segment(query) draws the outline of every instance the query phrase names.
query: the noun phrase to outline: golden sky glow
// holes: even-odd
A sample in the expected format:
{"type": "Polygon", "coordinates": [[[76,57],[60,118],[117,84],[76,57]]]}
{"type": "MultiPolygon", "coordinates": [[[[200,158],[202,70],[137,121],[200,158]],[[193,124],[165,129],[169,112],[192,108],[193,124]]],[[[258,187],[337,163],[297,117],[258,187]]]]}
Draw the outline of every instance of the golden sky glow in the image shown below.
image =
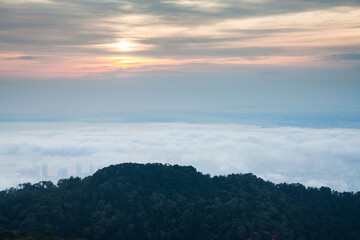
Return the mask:
{"type": "MultiPolygon", "coordinates": [[[[324,8],[295,10],[279,9],[276,14],[271,9],[271,3],[274,2],[274,10],[277,6],[275,1],[242,1],[240,6],[230,1],[192,0],[164,1],[158,5],[168,9],[168,12],[158,12],[149,8],[140,10],[131,2],[119,4],[115,1],[109,1],[123,12],[119,14],[106,8],[103,14],[92,16],[85,3],[78,11],[71,11],[61,18],[61,11],[84,3],[64,3],[46,0],[20,1],[13,2],[2,0],[2,7],[8,12],[23,10],[23,15],[12,15],[8,19],[4,15],[4,27],[7,21],[9,25],[0,30],[4,40],[0,40],[1,58],[1,72],[9,77],[21,74],[13,69],[22,68],[22,75],[47,76],[53,72],[55,77],[65,75],[81,76],[101,72],[116,71],[116,67],[128,72],[133,68],[140,70],[143,66],[148,71],[151,67],[166,66],[167,69],[193,63],[225,65],[314,66],[321,67],[346,66],[346,54],[358,54],[360,45],[360,8],[359,4],[333,6],[324,4],[324,8]],[[250,10],[244,14],[235,14],[230,11],[239,7],[250,10]],[[335,63],[331,59],[333,55],[342,56],[344,61],[335,63]],[[54,26],[49,28],[44,23],[47,18],[54,26]],[[263,6],[265,10],[256,14],[252,13],[263,6]],[[48,11],[49,15],[42,15],[41,11],[48,11]]],[[[348,66],[356,66],[359,61],[347,62],[348,66]]]]}

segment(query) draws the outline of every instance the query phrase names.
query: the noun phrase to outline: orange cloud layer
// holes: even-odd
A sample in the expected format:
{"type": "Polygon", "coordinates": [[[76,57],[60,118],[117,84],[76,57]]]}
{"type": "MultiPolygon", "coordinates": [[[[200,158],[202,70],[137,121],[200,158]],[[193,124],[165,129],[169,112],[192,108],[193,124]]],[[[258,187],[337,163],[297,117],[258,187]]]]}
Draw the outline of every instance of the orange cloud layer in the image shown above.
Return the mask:
{"type": "MultiPolygon", "coordinates": [[[[309,66],[326,67],[344,66],[344,62],[335,64],[322,57],[326,55],[337,54],[336,50],[322,53],[322,48],[356,46],[360,46],[360,8],[350,7],[339,7],[322,10],[283,14],[259,17],[220,19],[215,24],[200,23],[192,25],[187,25],[169,21],[150,14],[131,14],[114,17],[105,17],[89,23],[89,28],[99,29],[103,28],[110,29],[108,38],[117,40],[109,43],[68,45],[48,50],[44,46],[37,51],[25,46],[21,52],[0,44],[4,50],[0,57],[0,72],[3,77],[43,78],[56,77],[81,77],[117,71],[132,73],[145,70],[174,69],[179,69],[179,66],[192,64],[227,65],[309,66]],[[241,48],[277,48],[285,49],[283,54],[279,53],[248,55],[244,54],[234,55],[227,55],[226,51],[241,48]],[[202,54],[212,50],[218,50],[213,54],[202,54]],[[183,49],[188,51],[188,55],[182,55],[183,49]],[[21,56],[38,56],[35,58],[25,58],[21,56]],[[170,50],[177,54],[166,54],[170,50]],[[308,52],[302,52],[303,48],[308,52]]],[[[207,5],[200,5],[201,1],[177,1],[177,5],[190,7],[203,8],[208,12],[217,4],[205,0],[207,5]]],[[[58,40],[66,41],[66,37],[58,40]]],[[[192,71],[198,71],[195,66],[192,71]]],[[[39,2],[51,2],[49,1],[35,1],[39,2]]],[[[20,32],[14,32],[15,36],[20,32]]]]}

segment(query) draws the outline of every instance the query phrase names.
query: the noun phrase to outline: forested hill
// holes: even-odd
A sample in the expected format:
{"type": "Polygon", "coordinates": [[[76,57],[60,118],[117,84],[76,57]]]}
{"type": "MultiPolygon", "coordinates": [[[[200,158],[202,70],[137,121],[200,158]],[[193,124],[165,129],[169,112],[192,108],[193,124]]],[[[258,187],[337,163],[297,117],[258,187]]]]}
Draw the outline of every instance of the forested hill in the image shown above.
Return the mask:
{"type": "Polygon", "coordinates": [[[60,180],[56,186],[49,181],[35,184],[23,184],[17,189],[10,189],[0,192],[0,239],[18,239],[32,236],[36,239],[55,239],[49,236],[67,239],[76,239],[76,238],[109,240],[114,239],[178,239],[191,240],[210,239],[271,240],[274,234],[277,240],[308,239],[341,240],[360,239],[360,193],[343,193],[333,192],[328,188],[306,188],[300,184],[275,184],[264,181],[251,174],[238,174],[211,177],[198,172],[193,167],[173,166],[158,164],[139,164],[127,163],[107,167],[84,179],[74,178],[60,180]]]}

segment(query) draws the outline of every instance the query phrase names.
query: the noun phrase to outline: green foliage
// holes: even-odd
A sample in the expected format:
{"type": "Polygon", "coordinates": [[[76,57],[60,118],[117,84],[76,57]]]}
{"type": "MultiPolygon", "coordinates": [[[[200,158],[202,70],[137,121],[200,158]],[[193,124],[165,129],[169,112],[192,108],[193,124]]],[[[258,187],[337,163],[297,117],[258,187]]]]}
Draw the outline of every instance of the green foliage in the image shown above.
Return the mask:
{"type": "Polygon", "coordinates": [[[0,225],[5,226],[0,231],[0,239],[27,239],[31,236],[35,239],[50,240],[56,236],[66,239],[87,239],[91,240],[102,239],[214,239],[271,239],[275,233],[278,240],[285,239],[291,240],[306,239],[360,239],[360,193],[337,193],[328,188],[306,188],[300,184],[275,184],[264,181],[251,174],[236,174],[212,177],[198,173],[194,167],[173,166],[158,164],[138,164],[126,163],[105,168],[84,179],[77,178],[61,179],[56,186],[50,182],[41,182],[36,184],[22,183],[17,190],[13,188],[0,192],[0,225]]]}

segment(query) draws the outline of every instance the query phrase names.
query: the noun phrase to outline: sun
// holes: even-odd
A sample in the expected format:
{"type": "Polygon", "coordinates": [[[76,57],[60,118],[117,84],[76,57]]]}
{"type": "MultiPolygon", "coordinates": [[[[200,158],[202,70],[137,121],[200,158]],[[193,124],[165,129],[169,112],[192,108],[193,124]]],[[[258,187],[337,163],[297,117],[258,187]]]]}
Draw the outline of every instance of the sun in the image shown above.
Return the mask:
{"type": "Polygon", "coordinates": [[[127,51],[132,50],[130,49],[136,45],[132,43],[124,40],[118,43],[113,45],[113,46],[118,48],[122,51],[127,51]]]}

